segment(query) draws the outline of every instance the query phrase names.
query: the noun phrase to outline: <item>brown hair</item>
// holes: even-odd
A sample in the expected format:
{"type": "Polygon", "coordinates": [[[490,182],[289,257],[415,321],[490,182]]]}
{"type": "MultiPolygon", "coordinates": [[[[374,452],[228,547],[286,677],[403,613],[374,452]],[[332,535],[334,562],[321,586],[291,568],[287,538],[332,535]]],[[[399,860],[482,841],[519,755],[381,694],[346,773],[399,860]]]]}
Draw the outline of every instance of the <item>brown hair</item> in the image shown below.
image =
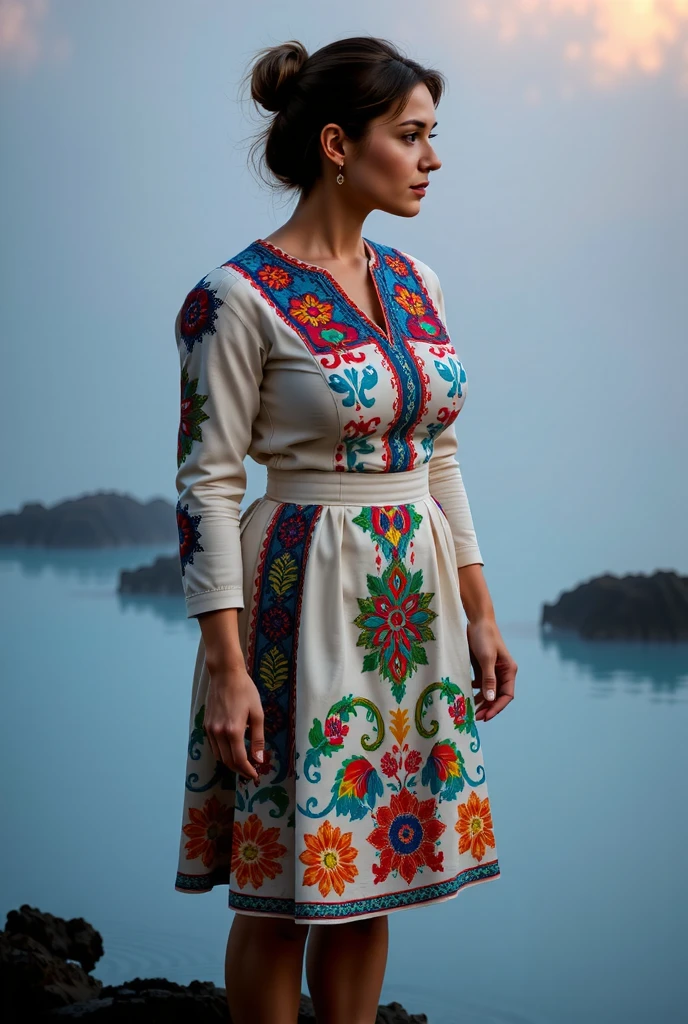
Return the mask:
{"type": "Polygon", "coordinates": [[[296,40],[265,48],[256,54],[244,80],[249,83],[251,98],[255,104],[274,116],[253,142],[249,153],[254,166],[256,150],[265,146],[258,169],[261,178],[278,191],[299,190],[306,197],[322,173],[320,135],[323,126],[331,122],[340,125],[348,138],[357,143],[365,136],[369,122],[391,110],[390,120],[399,115],[415,85],[424,82],[436,107],[445,88],[445,79],[441,72],[423,66],[404,55],[390,41],[370,36],[357,36],[334,41],[309,55],[303,44],[296,40]],[[262,175],[263,164],[272,175],[272,180],[262,175]]]}

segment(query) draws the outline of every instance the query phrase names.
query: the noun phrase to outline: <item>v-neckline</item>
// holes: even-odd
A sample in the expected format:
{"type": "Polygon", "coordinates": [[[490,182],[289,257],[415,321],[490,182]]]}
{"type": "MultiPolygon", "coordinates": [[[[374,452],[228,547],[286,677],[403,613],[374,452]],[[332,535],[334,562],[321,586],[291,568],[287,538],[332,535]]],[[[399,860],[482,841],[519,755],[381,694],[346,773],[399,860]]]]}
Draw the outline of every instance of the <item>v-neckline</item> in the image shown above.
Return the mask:
{"type": "Polygon", "coordinates": [[[326,268],[300,260],[266,239],[258,238],[254,243],[283,258],[297,267],[319,273],[325,276],[349,305],[353,308],[362,319],[367,323],[390,345],[394,345],[393,335],[387,312],[373,269],[377,265],[379,258],[373,244],[363,237],[364,246],[371,253],[367,262],[368,271],[373,282],[385,323],[387,329],[384,329],[367,315],[353,300],[330,272],[326,268]]]}

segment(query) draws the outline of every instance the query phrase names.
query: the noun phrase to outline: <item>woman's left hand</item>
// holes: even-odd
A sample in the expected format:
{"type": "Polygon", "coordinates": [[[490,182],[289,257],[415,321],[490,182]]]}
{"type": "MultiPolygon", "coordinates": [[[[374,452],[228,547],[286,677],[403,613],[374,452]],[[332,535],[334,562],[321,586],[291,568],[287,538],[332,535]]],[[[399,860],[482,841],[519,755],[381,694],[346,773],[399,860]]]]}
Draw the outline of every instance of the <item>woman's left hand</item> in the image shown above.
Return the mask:
{"type": "Polygon", "coordinates": [[[470,657],[475,676],[473,688],[481,691],[474,696],[476,711],[475,720],[488,720],[503,710],[514,697],[515,679],[518,667],[508,650],[494,619],[489,617],[467,623],[467,634],[470,657]]]}

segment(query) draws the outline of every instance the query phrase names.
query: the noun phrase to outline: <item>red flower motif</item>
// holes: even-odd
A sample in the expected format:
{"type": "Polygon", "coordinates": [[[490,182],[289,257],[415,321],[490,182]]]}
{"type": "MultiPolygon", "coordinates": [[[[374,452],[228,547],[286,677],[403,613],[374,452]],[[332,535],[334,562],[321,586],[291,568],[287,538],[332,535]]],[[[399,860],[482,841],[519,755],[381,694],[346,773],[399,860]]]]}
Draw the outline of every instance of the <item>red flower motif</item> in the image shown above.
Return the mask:
{"type": "Polygon", "coordinates": [[[372,869],[376,884],[387,879],[391,871],[398,871],[407,883],[411,883],[420,867],[426,866],[432,871],[443,871],[443,853],[435,851],[435,843],[446,829],[446,825],[436,817],[436,802],[434,798],[421,801],[405,787],[397,794],[391,794],[390,806],[383,806],[371,814],[376,822],[376,827],[366,838],[380,853],[380,865],[373,864],[372,869]]]}
{"type": "Polygon", "coordinates": [[[412,749],[407,756],[405,764],[405,770],[408,772],[414,772],[418,770],[422,763],[422,754],[418,751],[412,749]]]}
{"type": "Polygon", "coordinates": [[[455,726],[462,725],[466,718],[466,704],[464,696],[461,695],[456,698],[454,702],[449,708],[449,714],[454,720],[455,726]]]}
{"type": "Polygon", "coordinates": [[[349,726],[342,723],[340,715],[332,715],[327,718],[325,722],[324,731],[325,736],[331,746],[341,746],[343,743],[343,737],[349,732],[349,726]]]}
{"type": "Polygon", "coordinates": [[[397,775],[399,767],[397,760],[387,751],[382,758],[380,763],[381,769],[386,776],[393,777],[397,775]]]}

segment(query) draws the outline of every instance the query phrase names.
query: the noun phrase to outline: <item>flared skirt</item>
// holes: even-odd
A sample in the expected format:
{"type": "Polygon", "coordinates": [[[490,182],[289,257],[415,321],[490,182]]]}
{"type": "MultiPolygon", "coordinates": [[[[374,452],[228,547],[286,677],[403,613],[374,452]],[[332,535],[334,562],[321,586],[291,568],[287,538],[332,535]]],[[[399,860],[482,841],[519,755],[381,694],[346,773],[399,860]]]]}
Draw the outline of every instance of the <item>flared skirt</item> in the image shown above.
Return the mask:
{"type": "Polygon", "coordinates": [[[229,907],[239,913],[285,917],[300,923],[335,923],[449,899],[467,886],[498,877],[499,865],[472,689],[471,664],[451,530],[439,503],[430,495],[427,464],[407,472],[379,474],[268,470],[266,493],[247,508],[241,517],[244,605],[238,616],[240,639],[248,671],[259,691],[264,714],[265,757],[256,782],[233,771],[214,758],[202,725],[210,680],[201,636],[193,676],[181,833],[176,889],[197,894],[227,884],[229,907]]]}

